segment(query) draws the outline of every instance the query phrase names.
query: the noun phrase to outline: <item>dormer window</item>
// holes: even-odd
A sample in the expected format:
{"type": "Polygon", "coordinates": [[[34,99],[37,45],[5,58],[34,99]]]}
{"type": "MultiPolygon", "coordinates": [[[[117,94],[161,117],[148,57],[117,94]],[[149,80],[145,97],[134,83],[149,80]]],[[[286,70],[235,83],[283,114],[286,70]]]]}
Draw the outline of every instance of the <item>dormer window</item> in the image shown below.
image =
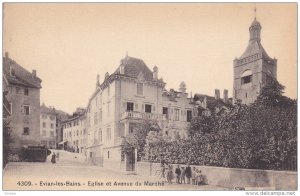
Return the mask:
{"type": "Polygon", "coordinates": [[[15,76],[15,71],[11,66],[10,69],[10,76],[15,76]]]}
{"type": "Polygon", "coordinates": [[[143,83],[137,83],[137,94],[139,95],[143,95],[143,83]]]}

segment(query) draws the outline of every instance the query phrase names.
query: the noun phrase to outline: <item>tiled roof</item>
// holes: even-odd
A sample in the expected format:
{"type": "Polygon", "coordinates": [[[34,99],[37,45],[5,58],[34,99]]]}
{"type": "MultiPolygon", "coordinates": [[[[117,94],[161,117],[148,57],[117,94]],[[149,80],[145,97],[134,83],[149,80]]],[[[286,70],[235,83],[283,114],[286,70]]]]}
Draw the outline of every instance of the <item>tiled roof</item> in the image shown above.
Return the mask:
{"type": "Polygon", "coordinates": [[[137,78],[140,73],[142,73],[144,77],[145,80],[149,81],[153,80],[153,74],[152,72],[147,66],[144,62],[143,60],[128,56],[121,60],[121,64],[116,70],[114,73],[115,74],[120,74],[120,66],[123,65],[124,67],[124,75],[127,76],[134,78],[137,78]]]}
{"type": "Polygon", "coordinates": [[[43,104],[44,105],[40,106],[40,113],[41,113],[56,114],[55,109],[52,109],[47,107],[43,104]]]}
{"type": "Polygon", "coordinates": [[[243,54],[239,57],[239,59],[243,59],[243,58],[251,56],[258,53],[262,53],[263,57],[270,58],[261,44],[260,41],[256,40],[251,40],[251,42],[250,40],[246,49],[243,54]]]}
{"type": "Polygon", "coordinates": [[[11,59],[7,57],[3,57],[3,71],[6,76],[9,83],[26,86],[34,88],[41,88],[41,79],[37,77],[32,75],[32,73],[28,71],[11,59]],[[14,72],[14,76],[11,76],[10,73],[10,67],[12,68],[14,72]]]}

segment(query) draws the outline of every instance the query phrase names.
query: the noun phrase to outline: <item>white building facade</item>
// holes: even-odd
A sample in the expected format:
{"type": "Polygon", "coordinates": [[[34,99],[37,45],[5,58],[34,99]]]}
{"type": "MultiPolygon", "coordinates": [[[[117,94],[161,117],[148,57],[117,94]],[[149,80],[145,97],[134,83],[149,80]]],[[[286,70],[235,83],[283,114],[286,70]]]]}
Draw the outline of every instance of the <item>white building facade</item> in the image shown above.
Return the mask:
{"type": "Polygon", "coordinates": [[[192,98],[188,98],[185,84],[182,82],[178,91],[173,90],[165,91],[165,84],[162,79],[158,79],[158,69],[155,65],[152,72],[141,59],[126,56],[121,62],[120,65],[114,73],[110,75],[107,73],[102,84],[99,81],[99,75],[97,78],[96,90],[90,99],[87,108],[87,129],[88,137],[87,148],[88,160],[96,164],[107,168],[131,171],[135,171],[136,154],[121,156],[121,147],[122,139],[134,131],[135,126],[144,119],[153,120],[157,121],[164,133],[173,137],[177,135],[181,137],[186,137],[186,133],[187,127],[195,112],[192,98]]]}
{"type": "Polygon", "coordinates": [[[63,122],[63,137],[64,149],[67,150],[79,153],[87,154],[86,153],[85,149],[87,145],[87,141],[86,122],[86,118],[85,114],[80,114],[82,115],[75,116],[63,122]]]}

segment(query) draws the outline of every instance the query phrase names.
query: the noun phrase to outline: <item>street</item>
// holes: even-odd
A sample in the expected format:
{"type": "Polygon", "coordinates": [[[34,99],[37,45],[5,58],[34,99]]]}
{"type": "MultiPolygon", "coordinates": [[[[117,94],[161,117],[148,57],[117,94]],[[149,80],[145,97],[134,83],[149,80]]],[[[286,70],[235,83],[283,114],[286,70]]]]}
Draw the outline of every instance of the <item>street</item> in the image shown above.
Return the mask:
{"type": "Polygon", "coordinates": [[[63,151],[59,151],[60,155],[59,159],[56,164],[51,164],[49,155],[47,162],[12,162],[8,164],[3,173],[3,186],[4,190],[227,190],[223,187],[216,187],[208,185],[203,185],[199,186],[183,184],[175,184],[173,178],[173,184],[169,184],[163,179],[159,179],[152,177],[147,177],[134,174],[128,174],[116,171],[109,170],[104,168],[90,165],[84,162],[84,157],[79,155],[63,151]]]}

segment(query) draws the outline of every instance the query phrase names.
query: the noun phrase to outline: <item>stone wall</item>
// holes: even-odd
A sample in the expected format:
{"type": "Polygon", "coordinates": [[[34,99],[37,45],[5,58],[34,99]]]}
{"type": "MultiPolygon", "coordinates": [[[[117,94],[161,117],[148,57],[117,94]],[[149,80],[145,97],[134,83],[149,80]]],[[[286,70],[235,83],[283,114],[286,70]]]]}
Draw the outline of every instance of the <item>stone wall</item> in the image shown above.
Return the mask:
{"type": "MultiPolygon", "coordinates": [[[[250,169],[227,168],[221,167],[197,166],[191,165],[192,169],[195,167],[201,170],[203,174],[207,176],[208,184],[211,185],[232,188],[239,187],[243,187],[247,190],[297,190],[297,172],[287,171],[260,170],[250,169]]],[[[155,176],[160,175],[160,163],[138,162],[136,171],[138,175],[151,176],[155,176]]],[[[173,165],[174,171],[177,165],[173,165]]]]}

